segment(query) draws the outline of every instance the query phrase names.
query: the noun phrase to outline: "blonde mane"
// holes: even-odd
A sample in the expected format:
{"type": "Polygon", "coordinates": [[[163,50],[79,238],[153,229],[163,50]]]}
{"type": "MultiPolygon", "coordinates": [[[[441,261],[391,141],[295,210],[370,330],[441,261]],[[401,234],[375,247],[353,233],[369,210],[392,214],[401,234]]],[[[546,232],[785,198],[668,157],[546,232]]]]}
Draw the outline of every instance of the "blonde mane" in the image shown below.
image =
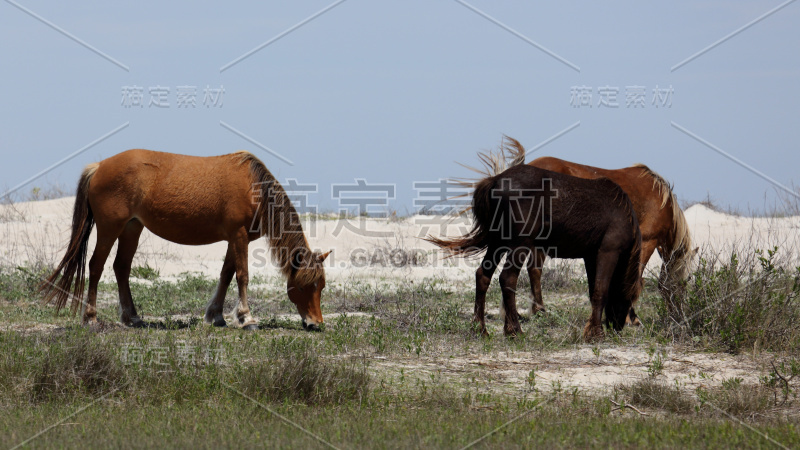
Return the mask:
{"type": "Polygon", "coordinates": [[[653,189],[658,191],[662,197],[661,208],[669,206],[672,210],[673,223],[670,234],[670,249],[664,249],[670,254],[661,257],[668,264],[673,280],[684,280],[688,275],[692,254],[690,250],[692,245],[688,224],[675,196],[672,190],[672,185],[656,172],[643,164],[636,164],[632,166],[642,170],[640,177],[651,177],[653,181],[653,189]]]}
{"type": "Polygon", "coordinates": [[[650,176],[653,180],[653,189],[658,191],[662,197],[661,208],[664,208],[673,195],[672,192],[672,185],[664,179],[664,178],[644,164],[638,163],[630,167],[638,168],[642,170],[642,173],[638,176],[642,178],[650,176]]]}

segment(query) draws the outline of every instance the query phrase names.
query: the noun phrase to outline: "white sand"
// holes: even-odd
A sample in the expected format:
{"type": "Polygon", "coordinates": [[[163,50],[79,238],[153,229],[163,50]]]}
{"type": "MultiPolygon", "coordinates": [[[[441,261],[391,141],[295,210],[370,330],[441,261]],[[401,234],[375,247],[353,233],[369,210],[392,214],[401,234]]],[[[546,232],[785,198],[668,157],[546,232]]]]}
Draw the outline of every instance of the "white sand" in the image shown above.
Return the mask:
{"type": "MultiPolygon", "coordinates": [[[[447,219],[434,216],[413,216],[402,220],[374,219],[321,219],[304,221],[304,228],[312,249],[333,250],[331,257],[326,261],[328,277],[332,281],[356,278],[383,279],[399,277],[405,280],[438,276],[457,282],[471,282],[477,260],[444,259],[433,245],[421,239],[427,234],[452,236],[467,232],[470,223],[463,221],[446,223],[447,219]],[[403,264],[404,258],[416,256],[419,265],[403,264]]],[[[778,218],[752,218],[732,216],[717,212],[698,204],[685,211],[694,246],[699,246],[705,255],[718,254],[727,259],[732,249],[752,253],[753,249],[779,247],[779,255],[785,262],[796,263],[800,257],[800,217],[778,218]]],[[[30,261],[56,262],[61,258],[69,238],[74,197],[54,200],[0,205],[0,263],[18,265],[30,261]]],[[[218,275],[226,249],[226,242],[202,246],[182,246],[164,240],[144,230],[133,266],[149,265],[168,278],[184,272],[198,272],[214,277],[218,275]]],[[[271,261],[265,239],[260,239],[250,244],[250,270],[252,275],[279,276],[278,271],[271,261]]],[[[112,250],[103,278],[114,279],[111,267],[116,250],[112,250]]],[[[648,269],[657,272],[661,262],[656,252],[648,265],[648,269]]]]}

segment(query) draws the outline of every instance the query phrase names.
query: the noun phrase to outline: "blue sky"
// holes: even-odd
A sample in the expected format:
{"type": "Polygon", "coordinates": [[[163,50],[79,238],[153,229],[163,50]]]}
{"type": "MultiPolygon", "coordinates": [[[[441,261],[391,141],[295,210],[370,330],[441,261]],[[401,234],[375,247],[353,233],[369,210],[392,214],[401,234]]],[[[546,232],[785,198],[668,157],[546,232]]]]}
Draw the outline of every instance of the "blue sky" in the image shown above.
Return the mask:
{"type": "Polygon", "coordinates": [[[773,206],[779,188],[681,131],[688,132],[786,186],[799,185],[800,99],[800,1],[788,5],[673,71],[677,64],[782,4],[776,1],[642,2],[560,2],[556,4],[478,0],[467,2],[531,41],[525,41],[455,0],[348,0],[222,72],[220,68],[331,4],[333,0],[290,2],[82,2],[78,4],[37,0],[13,0],[15,4],[33,12],[127,67],[127,71],[60,33],[6,1],[0,3],[0,51],[3,94],[0,104],[0,187],[11,188],[122,125],[129,125],[21,190],[57,183],[73,189],[82,166],[133,147],[197,155],[212,155],[247,149],[258,155],[281,181],[292,177],[302,184],[317,184],[319,192],[308,200],[323,210],[340,209],[331,192],[333,184],[396,184],[390,207],[404,214],[414,210],[415,182],[470,174],[454,162],[476,164],[476,151],[495,147],[506,133],[532,148],[566,129],[573,128],[528,157],[550,155],[611,169],[642,161],[674,183],[677,196],[685,201],[712,200],[745,212],[773,206]],[[145,106],[128,108],[121,104],[123,86],[142,86],[145,106]],[[197,86],[196,108],[177,107],[177,86],[197,86]],[[149,87],[169,87],[169,108],[149,106],[149,87]],[[571,105],[574,86],[592,87],[592,107],[571,105]],[[645,87],[645,107],[625,107],[628,86],[645,87]],[[221,106],[203,106],[203,88],[224,88],[221,106]],[[598,106],[602,86],[617,89],[617,108],[598,106]],[[221,125],[221,121],[293,162],[291,166],[221,125]],[[669,108],[651,103],[655,87],[672,89],[669,108]],[[561,61],[531,43],[551,50],[561,61]]]}

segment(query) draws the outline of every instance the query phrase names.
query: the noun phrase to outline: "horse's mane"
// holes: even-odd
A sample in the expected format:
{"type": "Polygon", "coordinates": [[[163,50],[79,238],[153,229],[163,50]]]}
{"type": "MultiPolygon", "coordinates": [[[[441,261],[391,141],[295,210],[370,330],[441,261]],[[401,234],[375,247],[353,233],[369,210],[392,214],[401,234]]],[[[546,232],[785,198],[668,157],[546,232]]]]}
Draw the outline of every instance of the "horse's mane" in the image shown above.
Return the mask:
{"type": "Polygon", "coordinates": [[[691,258],[692,252],[690,251],[692,243],[687,221],[672,190],[672,185],[661,176],[650,168],[643,164],[636,164],[633,166],[642,170],[640,177],[645,177],[650,176],[653,180],[653,190],[657,189],[662,197],[661,209],[669,205],[672,210],[673,222],[670,234],[671,248],[667,250],[669,254],[666,258],[675,272],[673,275],[678,279],[685,279],[688,274],[689,264],[691,258]]]}
{"type": "Polygon", "coordinates": [[[281,185],[259,159],[249,152],[241,151],[230,155],[239,164],[248,164],[252,178],[252,188],[254,192],[260,192],[258,209],[259,231],[265,235],[269,243],[272,256],[279,264],[282,274],[287,278],[293,279],[299,286],[307,286],[316,283],[324,277],[324,268],[322,264],[317,264],[309,247],[295,208],[281,185]]]}
{"type": "Polygon", "coordinates": [[[638,168],[642,170],[642,172],[639,176],[640,178],[651,177],[653,181],[653,189],[658,191],[662,197],[661,204],[661,208],[664,208],[672,196],[672,185],[656,172],[651,169],[647,166],[641,163],[637,163],[630,167],[638,168]]]}

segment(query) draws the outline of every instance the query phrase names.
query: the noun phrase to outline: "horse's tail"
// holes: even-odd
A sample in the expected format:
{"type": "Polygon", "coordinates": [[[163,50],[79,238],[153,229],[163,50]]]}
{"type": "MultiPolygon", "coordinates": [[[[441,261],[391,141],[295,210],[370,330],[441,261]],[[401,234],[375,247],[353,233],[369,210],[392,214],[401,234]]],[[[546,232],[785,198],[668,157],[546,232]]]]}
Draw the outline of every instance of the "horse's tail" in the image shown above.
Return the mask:
{"type": "MultiPolygon", "coordinates": [[[[478,168],[461,164],[460,165],[477,173],[483,178],[497,175],[514,166],[524,164],[526,153],[525,149],[519,141],[504,134],[500,145],[497,151],[486,150],[477,154],[483,168],[478,168]]],[[[463,180],[458,180],[459,184],[472,187],[476,186],[481,179],[467,179],[463,180]]]]}
{"type": "Polygon", "coordinates": [[[474,189],[472,193],[472,203],[471,208],[474,219],[471,231],[464,236],[448,239],[437,238],[429,235],[426,240],[449,252],[452,256],[475,256],[488,248],[489,242],[489,235],[493,213],[491,206],[491,191],[495,186],[496,177],[490,176],[474,183],[474,189]]]}
{"type": "Polygon", "coordinates": [[[77,189],[73,213],[71,237],[65,255],[53,273],[39,287],[39,292],[44,294],[43,302],[48,303],[53,302],[58,311],[66,305],[67,299],[71,297],[71,312],[75,313],[82,302],[84,291],[86,258],[88,250],[88,242],[94,224],[93,213],[88,198],[89,184],[99,165],[95,163],[86,166],[80,178],[77,189]]]}
{"type": "MultiPolygon", "coordinates": [[[[470,166],[460,163],[458,164],[480,175],[480,178],[459,178],[449,180],[455,184],[467,188],[475,189],[480,182],[484,179],[498,175],[508,169],[518,165],[524,164],[526,153],[524,146],[517,140],[504,134],[497,152],[489,150],[477,153],[482,166],[481,168],[470,166]]],[[[471,210],[473,206],[469,206],[457,211],[456,215],[460,216],[471,210]]],[[[466,196],[469,194],[463,194],[447,199],[450,200],[466,196]]]]}

